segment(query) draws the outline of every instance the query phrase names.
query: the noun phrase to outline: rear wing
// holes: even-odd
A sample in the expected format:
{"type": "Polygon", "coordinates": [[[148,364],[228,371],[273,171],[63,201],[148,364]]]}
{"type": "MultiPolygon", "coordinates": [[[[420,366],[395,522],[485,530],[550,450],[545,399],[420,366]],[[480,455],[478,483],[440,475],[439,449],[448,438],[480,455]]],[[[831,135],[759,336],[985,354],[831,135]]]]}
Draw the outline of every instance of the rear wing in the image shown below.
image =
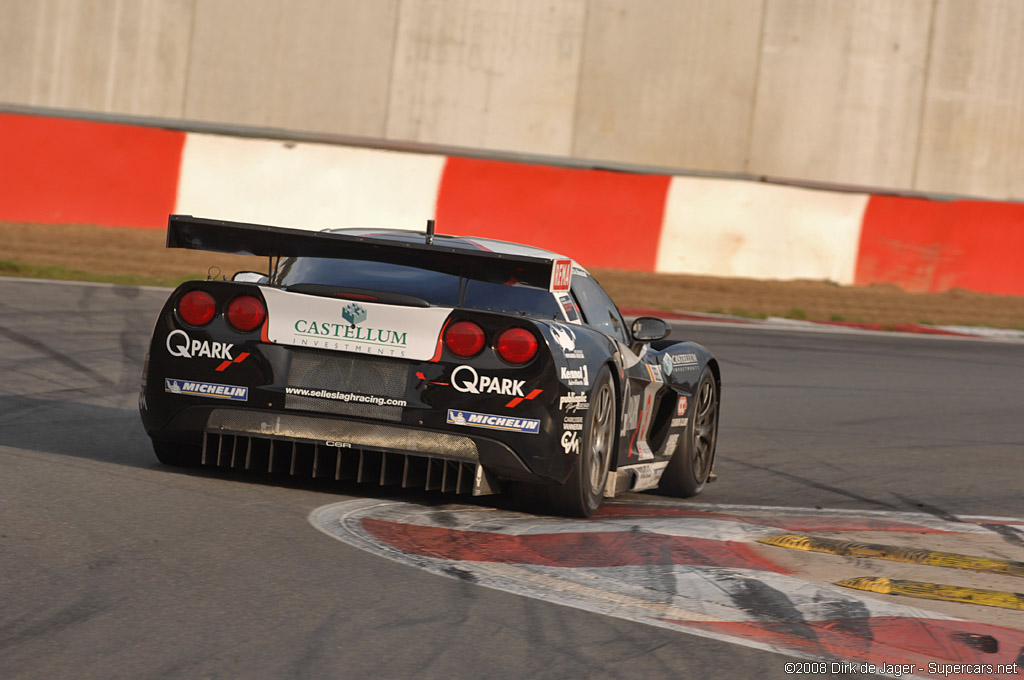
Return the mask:
{"type": "Polygon", "coordinates": [[[460,275],[472,279],[506,284],[511,279],[523,284],[552,291],[568,291],[571,279],[571,261],[460,248],[435,244],[402,242],[380,238],[198,218],[187,215],[169,215],[166,247],[271,257],[308,257],[350,259],[389,263],[460,275]]]}

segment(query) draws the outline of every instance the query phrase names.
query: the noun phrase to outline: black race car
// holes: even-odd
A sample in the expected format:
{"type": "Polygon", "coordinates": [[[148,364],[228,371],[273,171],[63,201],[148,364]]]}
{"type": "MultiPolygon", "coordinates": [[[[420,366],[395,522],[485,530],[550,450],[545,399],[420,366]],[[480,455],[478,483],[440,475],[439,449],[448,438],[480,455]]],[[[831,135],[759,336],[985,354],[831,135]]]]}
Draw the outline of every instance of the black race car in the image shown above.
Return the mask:
{"type": "Polygon", "coordinates": [[[698,343],[666,341],[670,327],[660,319],[642,316],[629,325],[595,279],[571,259],[532,247],[485,239],[434,235],[432,221],[425,232],[355,230],[307,231],[171,215],[166,246],[270,257],[270,273],[239,272],[232,279],[182,283],[169,297],[156,323],[143,374],[139,411],[160,462],[175,465],[207,465],[394,485],[477,495],[510,490],[537,509],[589,517],[606,496],[652,488],[681,497],[696,495],[712,476],[721,390],[718,361],[698,343]]]}

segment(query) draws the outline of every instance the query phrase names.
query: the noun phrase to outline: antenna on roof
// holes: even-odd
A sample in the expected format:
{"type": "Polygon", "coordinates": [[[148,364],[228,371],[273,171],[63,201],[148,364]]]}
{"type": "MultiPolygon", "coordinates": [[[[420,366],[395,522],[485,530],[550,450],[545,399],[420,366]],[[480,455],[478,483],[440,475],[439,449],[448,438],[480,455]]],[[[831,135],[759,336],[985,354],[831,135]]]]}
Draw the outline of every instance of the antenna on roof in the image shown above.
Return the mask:
{"type": "Polygon", "coordinates": [[[435,219],[427,219],[426,236],[426,245],[433,245],[434,240],[435,224],[435,219]]]}

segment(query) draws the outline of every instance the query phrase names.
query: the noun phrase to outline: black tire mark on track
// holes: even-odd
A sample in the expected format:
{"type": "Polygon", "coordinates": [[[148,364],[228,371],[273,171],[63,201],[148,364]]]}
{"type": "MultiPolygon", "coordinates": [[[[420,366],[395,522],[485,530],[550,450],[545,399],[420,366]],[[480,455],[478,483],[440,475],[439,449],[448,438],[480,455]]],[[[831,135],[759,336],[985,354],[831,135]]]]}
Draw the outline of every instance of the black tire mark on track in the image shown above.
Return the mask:
{"type": "Polygon", "coordinates": [[[811,480],[803,477],[764,466],[757,465],[746,461],[731,459],[729,462],[783,477],[800,483],[809,487],[831,492],[852,499],[876,505],[892,510],[898,509],[897,507],[889,503],[852,492],[841,488],[811,480]]]}
{"type": "Polygon", "coordinates": [[[107,387],[115,387],[116,383],[100,373],[79,362],[72,357],[56,350],[35,339],[0,325],[0,335],[8,339],[40,352],[62,365],[90,378],[107,387]]]}

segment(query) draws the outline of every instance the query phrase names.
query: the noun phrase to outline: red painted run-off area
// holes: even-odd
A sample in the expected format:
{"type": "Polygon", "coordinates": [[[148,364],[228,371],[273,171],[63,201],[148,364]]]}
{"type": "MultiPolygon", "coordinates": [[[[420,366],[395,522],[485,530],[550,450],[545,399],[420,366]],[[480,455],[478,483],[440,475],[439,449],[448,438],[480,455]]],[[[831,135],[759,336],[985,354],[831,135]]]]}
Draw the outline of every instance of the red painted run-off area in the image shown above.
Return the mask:
{"type": "Polygon", "coordinates": [[[888,196],[872,196],[867,207],[862,226],[855,281],[859,285],[888,281],[912,292],[940,292],[955,288],[1009,295],[1024,295],[1024,203],[1011,203],[976,201],[940,201],[888,196]]]}
{"type": "Polygon", "coordinates": [[[539,565],[572,568],[656,565],[696,565],[788,573],[787,569],[760,555],[757,550],[737,542],[639,532],[590,532],[512,535],[485,531],[471,531],[425,526],[365,518],[362,522],[364,529],[377,539],[407,553],[443,559],[539,565]]]}
{"type": "Polygon", "coordinates": [[[568,255],[587,267],[606,267],[654,271],[670,177],[665,175],[646,175],[452,157],[447,161],[440,187],[436,212],[439,231],[506,240],[532,245],[568,255]]]}
{"type": "Polygon", "coordinates": [[[860,619],[843,619],[819,621],[795,621],[721,622],[666,620],[690,628],[697,628],[770,644],[776,647],[804,654],[819,664],[800,667],[804,673],[821,677],[841,677],[857,670],[832,660],[847,659],[875,665],[876,670],[865,670],[866,673],[885,673],[891,676],[913,675],[917,677],[966,678],[1020,677],[1024,670],[1012,667],[1024,649],[1024,634],[1020,630],[969,621],[955,621],[921,618],[873,617],[860,619]],[[895,666],[911,665],[914,669],[886,670],[884,664],[895,666]],[[988,652],[980,648],[980,641],[992,641],[988,652]]]}
{"type": "Polygon", "coordinates": [[[185,133],[145,127],[15,114],[0,114],[0,220],[13,222],[94,224],[108,226],[164,228],[169,213],[173,212],[185,133]]]}

